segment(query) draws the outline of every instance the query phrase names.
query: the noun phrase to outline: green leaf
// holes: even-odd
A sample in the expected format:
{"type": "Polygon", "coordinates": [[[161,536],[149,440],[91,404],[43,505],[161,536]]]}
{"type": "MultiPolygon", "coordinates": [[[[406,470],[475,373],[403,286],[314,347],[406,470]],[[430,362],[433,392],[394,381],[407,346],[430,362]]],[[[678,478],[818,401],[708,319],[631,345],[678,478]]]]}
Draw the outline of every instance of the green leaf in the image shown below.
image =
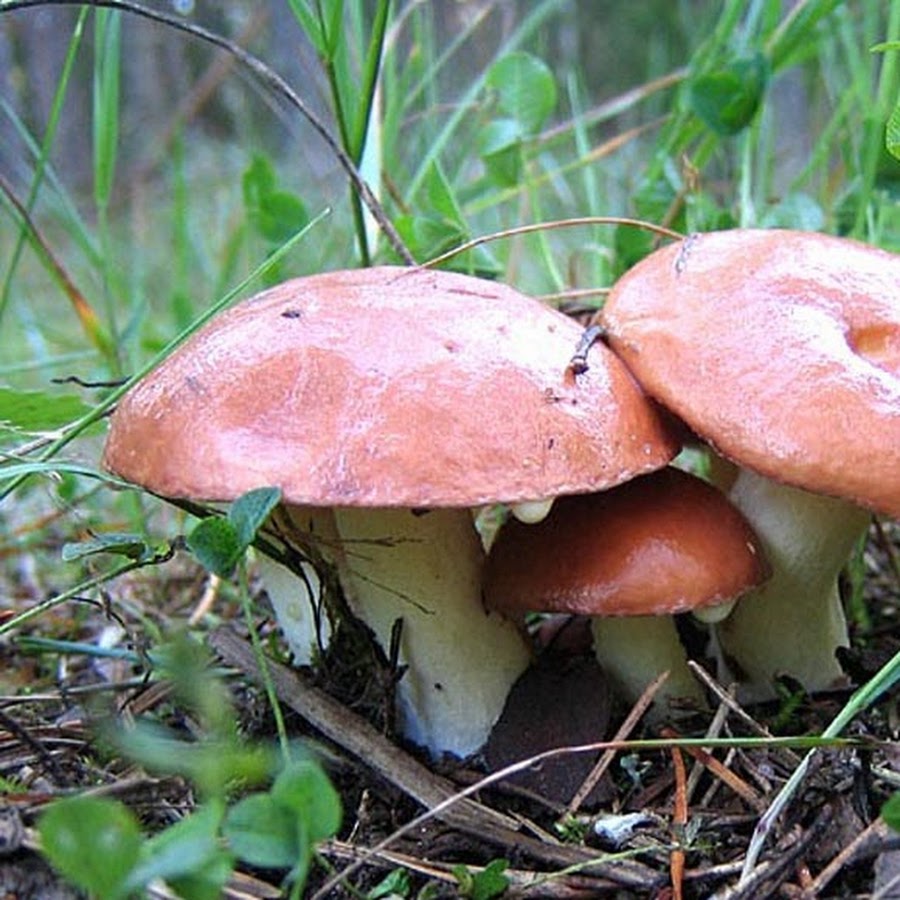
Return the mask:
{"type": "Polygon", "coordinates": [[[281,498],[280,489],[265,487],[246,492],[232,504],[226,517],[212,516],[200,521],[186,538],[186,544],[205,568],[222,577],[229,577],[247,549],[252,543],[259,529],[281,498]]]}
{"type": "Polygon", "coordinates": [[[159,675],[172,683],[178,702],[188,707],[198,720],[203,733],[226,744],[236,738],[235,717],[228,690],[220,679],[213,674],[215,662],[210,651],[200,640],[186,632],[175,632],[167,642],[157,645],[151,657],[159,675]]]}
{"type": "Polygon", "coordinates": [[[409,874],[405,869],[397,868],[388,873],[382,880],[365,894],[366,900],[382,900],[389,897],[408,897],[413,886],[409,874]]]}
{"type": "Polygon", "coordinates": [[[73,474],[64,473],[59,476],[56,486],[56,493],[58,498],[65,504],[70,506],[74,505],[77,496],[79,491],[79,481],[73,474]]]}
{"type": "Polygon", "coordinates": [[[256,232],[268,242],[279,244],[289,239],[309,222],[309,215],[300,198],[293,194],[277,187],[277,175],[271,162],[264,156],[256,154],[242,176],[242,191],[248,219],[256,232]]]}
{"type": "Polygon", "coordinates": [[[345,34],[342,25],[344,18],[344,0],[330,0],[324,5],[330,16],[326,22],[320,1],[316,3],[318,14],[323,23],[323,33],[326,41],[325,52],[325,58],[330,61],[334,60],[345,34]]]}
{"type": "Polygon", "coordinates": [[[881,815],[885,822],[892,830],[900,832],[900,791],[892,795],[881,807],[881,815]]]}
{"type": "Polygon", "coordinates": [[[287,240],[309,221],[309,216],[305,206],[297,195],[279,189],[263,196],[259,206],[251,220],[262,237],[271,242],[279,244],[287,240]]]}
{"type": "MultiPolygon", "coordinates": [[[[132,650],[119,647],[101,647],[91,643],[53,639],[28,634],[15,637],[15,644],[22,652],[39,654],[46,653],[57,654],[81,655],[97,658],[124,660],[136,665],[142,661],[141,655],[132,650]]],[[[154,654],[148,653],[147,658],[154,659],[154,654]]]]}
{"type": "Polygon", "coordinates": [[[760,227],[773,228],[791,228],[809,231],[820,231],[826,228],[827,217],[822,207],[812,195],[801,192],[790,192],[780,199],[778,203],[764,211],[759,221],[760,227]]]}
{"type": "Polygon", "coordinates": [[[888,152],[896,159],[900,159],[900,103],[893,108],[886,125],[885,140],[885,145],[888,152]]]}
{"type": "Polygon", "coordinates": [[[698,76],[690,84],[688,94],[689,107],[712,131],[725,136],[737,134],[749,125],[761,104],[769,76],[768,64],[763,54],[757,54],[752,57],[739,59],[718,71],[698,76]]]}
{"type": "Polygon", "coordinates": [[[400,215],[395,221],[395,226],[401,238],[416,259],[426,260],[438,255],[454,247],[468,238],[468,234],[462,231],[457,223],[431,216],[417,215],[400,215]]]}
{"type": "Polygon", "coordinates": [[[698,187],[697,189],[689,191],[685,198],[684,209],[684,228],[687,233],[711,231],[734,227],[734,220],[730,210],[723,206],[720,199],[715,193],[698,187]]]}
{"type": "Polygon", "coordinates": [[[81,796],[60,801],[51,805],[37,822],[44,853],[56,869],[75,885],[103,900],[114,900],[127,896],[126,880],[138,860],[143,839],[136,819],[124,805],[114,800],[81,796]]]}
{"type": "Polygon", "coordinates": [[[128,731],[118,731],[109,735],[109,741],[136,762],[158,772],[181,775],[192,781],[205,796],[215,796],[224,791],[226,785],[236,782],[244,784],[258,784],[270,778],[278,755],[273,747],[257,744],[241,744],[234,740],[215,739],[191,744],[162,729],[143,722],[128,731]]]}
{"type": "MultiPolygon", "coordinates": [[[[233,868],[233,857],[220,845],[219,828],[223,818],[222,803],[210,803],[149,839],[142,848],[142,862],[132,870],[126,886],[131,891],[137,891],[157,878],[175,885],[181,883],[189,888],[191,897],[200,899],[207,897],[213,900],[221,895],[221,889],[233,868]]],[[[179,896],[186,896],[185,892],[179,891],[179,896]]]]}
{"type": "Polygon", "coordinates": [[[437,213],[449,222],[457,224],[462,232],[465,228],[465,219],[452,186],[439,162],[435,160],[424,175],[423,187],[429,209],[437,213]]]}
{"type": "Polygon", "coordinates": [[[233,856],[221,849],[218,855],[208,860],[203,869],[183,876],[170,878],[169,883],[177,895],[184,900],[219,900],[224,894],[223,889],[228,881],[234,869],[233,856]]]}
{"type": "Polygon", "coordinates": [[[223,826],[223,832],[232,851],[247,863],[264,868],[293,868],[309,850],[309,844],[303,842],[297,827],[298,822],[296,814],[276,802],[271,793],[254,793],[241,800],[228,811],[223,826]]]}
{"type": "Polygon", "coordinates": [[[504,873],[508,865],[508,861],[504,859],[492,860],[483,870],[474,873],[461,863],[453,867],[452,871],[459,883],[461,893],[470,900],[491,900],[502,895],[509,885],[510,880],[504,873]]]}
{"type": "Polygon", "coordinates": [[[292,812],[307,823],[310,841],[315,842],[334,836],[340,826],[342,814],[340,798],[321,766],[313,759],[294,760],[276,779],[271,789],[272,798],[282,808],[292,812]]]}
{"type": "Polygon", "coordinates": [[[36,474],[50,475],[55,478],[61,473],[67,473],[103,481],[125,487],[133,487],[93,468],[77,463],[68,462],[60,459],[50,461],[39,461],[7,465],[0,469],[0,482],[6,481],[10,482],[23,477],[36,474]]]}
{"type": "Polygon", "coordinates": [[[536,134],[555,107],[557,99],[555,80],[551,71],[543,61],[526,52],[518,51],[507,55],[496,61],[487,72],[486,85],[497,93],[497,105],[504,115],[517,121],[527,135],[536,134]]]}
{"type": "Polygon", "coordinates": [[[486,125],[479,134],[478,145],[479,154],[483,157],[495,155],[511,149],[520,147],[524,136],[522,129],[517,120],[510,118],[495,119],[486,125]]]}
{"type": "Polygon", "coordinates": [[[340,799],[321,767],[311,757],[293,760],[278,776],[269,792],[252,794],[235,805],[226,816],[223,831],[234,853],[248,863],[266,868],[291,868],[290,879],[300,886],[305,881],[314,843],[333,835],[340,825],[341,815],[340,799]]]}
{"type": "Polygon", "coordinates": [[[228,519],[233,525],[242,548],[246,550],[253,542],[259,529],[264,523],[272,511],[281,500],[281,489],[272,487],[264,487],[248,491],[233,502],[228,514],[228,519]]]}
{"type": "Polygon", "coordinates": [[[313,45],[319,57],[324,59],[327,55],[327,37],[323,32],[318,19],[306,0],[288,0],[288,4],[295,17],[303,30],[307,38],[313,45]]]}
{"type": "Polygon", "coordinates": [[[519,123],[513,119],[498,119],[488,124],[482,131],[479,137],[479,153],[491,180],[501,187],[513,187],[520,183],[524,164],[522,149],[522,133],[519,123]]]}
{"type": "MultiPolygon", "coordinates": [[[[667,217],[680,192],[681,185],[674,182],[666,170],[661,176],[650,181],[644,181],[633,194],[632,203],[637,217],[650,222],[665,222],[671,227],[680,230],[684,224],[681,218],[673,222],[667,221],[667,217]]],[[[619,271],[625,271],[649,253],[654,248],[654,235],[649,231],[625,225],[616,227],[614,241],[619,271]]]]}
{"type": "Polygon", "coordinates": [[[242,543],[234,524],[226,518],[213,516],[200,521],[186,537],[187,546],[205,568],[217,575],[226,578],[230,577],[246,548],[242,543]]]}
{"type": "Polygon", "coordinates": [[[783,21],[783,26],[778,29],[769,45],[773,71],[779,71],[796,60],[796,56],[817,45],[809,38],[816,33],[819,23],[845,2],[845,0],[817,0],[817,2],[798,4],[783,21]]]}
{"type": "MultiPolygon", "coordinates": [[[[429,260],[459,245],[469,239],[471,235],[453,221],[422,215],[401,215],[396,218],[394,223],[399,235],[416,260],[429,260]]],[[[477,246],[471,250],[458,254],[442,264],[441,268],[464,272],[489,279],[496,278],[504,269],[487,247],[477,246]]]]}
{"type": "Polygon", "coordinates": [[[97,9],[95,13],[95,55],[93,95],[94,192],[97,205],[104,208],[108,204],[115,173],[119,139],[119,93],[121,34],[121,11],[115,10],[97,9]]]}
{"type": "Polygon", "coordinates": [[[338,86],[344,108],[349,111],[355,109],[355,115],[346,117],[349,125],[347,147],[353,159],[359,164],[363,164],[363,154],[372,117],[383,54],[386,48],[386,36],[389,19],[391,0],[376,0],[372,18],[366,26],[368,41],[363,62],[359,74],[354,78],[348,71],[338,86]]]}
{"type": "Polygon", "coordinates": [[[91,539],[75,543],[64,543],[61,553],[63,561],[70,561],[101,553],[108,553],[136,560],[140,559],[152,551],[140,535],[128,533],[117,533],[112,532],[96,535],[91,539]]]}
{"type": "Polygon", "coordinates": [[[244,202],[248,208],[255,208],[259,206],[262,197],[275,190],[277,180],[274,168],[269,159],[256,153],[244,172],[242,179],[242,187],[244,202]]]}
{"type": "Polygon", "coordinates": [[[0,388],[0,428],[17,430],[23,432],[33,433],[53,431],[68,423],[76,420],[89,413],[92,408],[73,395],[48,393],[37,391],[19,391],[8,388],[0,388]]]}

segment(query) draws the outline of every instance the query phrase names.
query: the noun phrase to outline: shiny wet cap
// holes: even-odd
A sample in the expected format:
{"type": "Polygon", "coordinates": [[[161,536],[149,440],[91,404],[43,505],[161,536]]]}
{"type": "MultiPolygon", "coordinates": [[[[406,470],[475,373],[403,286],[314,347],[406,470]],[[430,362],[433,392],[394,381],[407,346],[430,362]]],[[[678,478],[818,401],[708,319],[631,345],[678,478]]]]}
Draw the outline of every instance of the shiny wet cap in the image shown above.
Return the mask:
{"type": "Polygon", "coordinates": [[[603,492],[558,498],[548,516],[538,524],[524,524],[512,519],[504,525],[490,551],[484,575],[485,606],[510,614],[528,611],[563,612],[596,616],[636,616],[680,613],[733,600],[768,578],[769,568],[750,525],[724,495],[707,482],[671,466],[603,492]]]}
{"type": "Polygon", "coordinates": [[[654,252],[626,273],[615,286],[601,316],[611,344],[645,388],[727,458],[771,478],[810,491],[832,495],[890,515],[900,515],[900,256],[850,240],[798,230],[736,230],[694,235],[654,252]]]}
{"type": "Polygon", "coordinates": [[[327,273],[288,281],[234,306],[202,328],[123,398],[112,418],[103,462],[109,470],[162,496],[228,501],[257,486],[280,486],[286,502],[322,506],[470,506],[499,501],[515,502],[603,488],[664,465],[677,452],[678,442],[620,360],[599,342],[587,354],[588,371],[576,375],[569,364],[583,330],[579,325],[539,301],[495,282],[443,271],[381,267],[327,273]]]}

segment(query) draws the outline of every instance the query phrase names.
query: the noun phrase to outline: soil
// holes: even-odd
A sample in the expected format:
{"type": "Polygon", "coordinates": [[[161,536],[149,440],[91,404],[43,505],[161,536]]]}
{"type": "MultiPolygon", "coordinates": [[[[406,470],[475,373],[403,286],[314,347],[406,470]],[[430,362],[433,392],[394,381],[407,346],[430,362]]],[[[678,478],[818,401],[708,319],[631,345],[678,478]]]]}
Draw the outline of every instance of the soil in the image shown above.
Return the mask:
{"type": "MultiPolygon", "coordinates": [[[[317,674],[273,663],[273,675],[292,736],[306,737],[317,750],[342,798],[345,819],[338,837],[322,844],[304,896],[334,898],[363,896],[399,867],[408,873],[407,897],[493,896],[489,875],[506,861],[504,898],[783,898],[899,896],[900,839],[878,815],[900,780],[896,696],[889,691],[845,732],[853,743],[816,751],[804,780],[772,827],[757,862],[742,874],[754,829],[806,751],[765,737],[819,734],[847,700],[848,691],[807,698],[786,683],[782,701],[743,710],[713,683],[710,710],[687,710],[653,727],[612,703],[602,677],[578,640],[559,643],[517,690],[496,735],[479,758],[434,764],[390,734],[391,687],[399,676],[377,652],[360,665],[327,665],[317,674]],[[711,750],[675,744],[676,737],[761,738],[752,745],[711,750]],[[613,740],[614,747],[554,751],[506,776],[503,766],[561,745],[613,740]],[[591,791],[579,791],[600,761],[603,767],[591,791]],[[650,748],[634,742],[647,737],[664,741],[650,748]]],[[[113,718],[121,727],[147,716],[196,740],[196,723],[147,664],[145,635],[179,627],[210,586],[206,575],[179,553],[171,562],[122,577],[98,601],[74,601],[46,613],[0,644],[0,770],[6,789],[0,812],[0,896],[75,897],[52,873],[38,854],[33,823],[49,800],[91,786],[128,802],[150,833],[176,820],[196,802],[192,788],[179,777],[149,773],[112,751],[97,735],[113,718]],[[26,640],[37,636],[137,651],[137,657],[122,659],[38,650],[26,640]]],[[[862,559],[865,603],[852,614],[853,644],[841,662],[857,685],[871,677],[900,647],[897,529],[883,522],[873,528],[862,559]]],[[[211,608],[195,627],[234,675],[227,681],[242,732],[249,739],[271,740],[275,730],[230,584],[214,586],[211,608]]],[[[33,571],[6,573],[7,617],[52,593],[33,571]]],[[[280,897],[281,871],[236,872],[226,897],[280,897]]],[[[277,652],[281,647],[260,586],[255,586],[261,639],[277,652]]]]}

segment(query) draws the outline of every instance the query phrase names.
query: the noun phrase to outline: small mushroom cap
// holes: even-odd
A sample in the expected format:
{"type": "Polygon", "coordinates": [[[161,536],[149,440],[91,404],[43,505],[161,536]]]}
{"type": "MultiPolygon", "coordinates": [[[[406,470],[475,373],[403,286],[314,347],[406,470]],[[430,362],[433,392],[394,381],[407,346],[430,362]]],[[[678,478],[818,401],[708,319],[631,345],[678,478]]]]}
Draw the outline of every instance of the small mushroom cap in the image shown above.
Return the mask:
{"type": "Polygon", "coordinates": [[[679,443],[621,361],[601,343],[590,349],[587,372],[576,376],[568,366],[582,332],[576,323],[542,303],[501,284],[442,271],[385,267],[328,273],[289,281],[230,308],[199,331],[123,398],[112,419],[103,462],[108,469],[163,496],[228,501],[257,486],[278,486],[287,502],[320,506],[468,506],[500,501],[518,501],[602,488],[664,465],[677,451],[679,443]]]}
{"type": "Polygon", "coordinates": [[[509,614],[526,611],[565,612],[595,616],[634,616],[672,614],[717,604],[736,598],[768,577],[769,568],[753,532],[739,511],[712,485],[679,469],[665,468],[604,492],[560,498],[544,521],[531,526],[511,519],[503,526],[489,554],[484,575],[484,595],[486,606],[509,614]]]}
{"type": "Polygon", "coordinates": [[[829,494],[893,516],[900,515],[900,256],[845,239],[789,230],[737,230],[695,235],[653,253],[619,279],[602,313],[611,344],[648,392],[682,418],[723,455],[770,478],[814,492],[829,494]]]}

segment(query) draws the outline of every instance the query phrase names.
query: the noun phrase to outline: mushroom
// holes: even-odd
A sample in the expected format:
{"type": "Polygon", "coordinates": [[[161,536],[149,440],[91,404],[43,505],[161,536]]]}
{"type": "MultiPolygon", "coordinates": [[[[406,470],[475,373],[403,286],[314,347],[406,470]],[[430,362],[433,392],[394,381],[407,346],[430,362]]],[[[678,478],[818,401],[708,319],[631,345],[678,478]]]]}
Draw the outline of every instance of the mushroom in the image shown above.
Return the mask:
{"type": "MultiPolygon", "coordinates": [[[[592,348],[587,371],[576,375],[568,364],[582,331],[576,323],[534,299],[497,283],[442,271],[383,267],[327,273],[286,282],[231,308],[201,329],[123,399],[112,419],[103,461],[109,470],[164,497],[228,501],[257,486],[278,486],[284,507],[275,513],[283,533],[300,550],[318,544],[304,523],[324,520],[319,564],[335,565],[353,613],[367,623],[386,652],[400,619],[399,663],[407,669],[396,687],[400,725],[407,738],[432,752],[464,756],[480,748],[501,710],[510,686],[529,663],[530,649],[518,624],[482,608],[480,589],[484,552],[472,520],[473,506],[543,500],[562,494],[601,489],[666,464],[679,444],[621,362],[603,346],[592,348]]],[[[302,609],[306,589],[300,585],[274,608],[302,609]]],[[[295,614],[279,622],[288,633],[299,625],[295,614]]]]}
{"type": "Polygon", "coordinates": [[[779,672],[792,675],[809,691],[825,689],[845,681],[834,651],[849,641],[835,578],[855,543],[864,535],[872,510],[894,516],[900,512],[900,257],[851,240],[797,231],[748,229],[696,235],[652,253],[623,276],[615,286],[601,317],[611,345],[649,393],[679,416],[718,453],[741,468],[728,494],[757,531],[775,573],[765,586],[744,598],[719,628],[723,651],[745,681],[744,696],[750,700],[773,696],[772,681],[779,672]]]}
{"type": "Polygon", "coordinates": [[[769,570],[752,529],[721,492],[704,480],[670,466],[603,492],[559,498],[544,521],[530,526],[511,520],[501,529],[485,565],[485,600],[488,607],[510,615],[527,610],[591,616],[595,655],[625,701],[633,703],[653,679],[668,668],[669,676],[657,697],[657,710],[664,710],[666,700],[686,698],[702,703],[702,693],[690,670],[672,615],[729,602],[765,580],[769,570]]]}

